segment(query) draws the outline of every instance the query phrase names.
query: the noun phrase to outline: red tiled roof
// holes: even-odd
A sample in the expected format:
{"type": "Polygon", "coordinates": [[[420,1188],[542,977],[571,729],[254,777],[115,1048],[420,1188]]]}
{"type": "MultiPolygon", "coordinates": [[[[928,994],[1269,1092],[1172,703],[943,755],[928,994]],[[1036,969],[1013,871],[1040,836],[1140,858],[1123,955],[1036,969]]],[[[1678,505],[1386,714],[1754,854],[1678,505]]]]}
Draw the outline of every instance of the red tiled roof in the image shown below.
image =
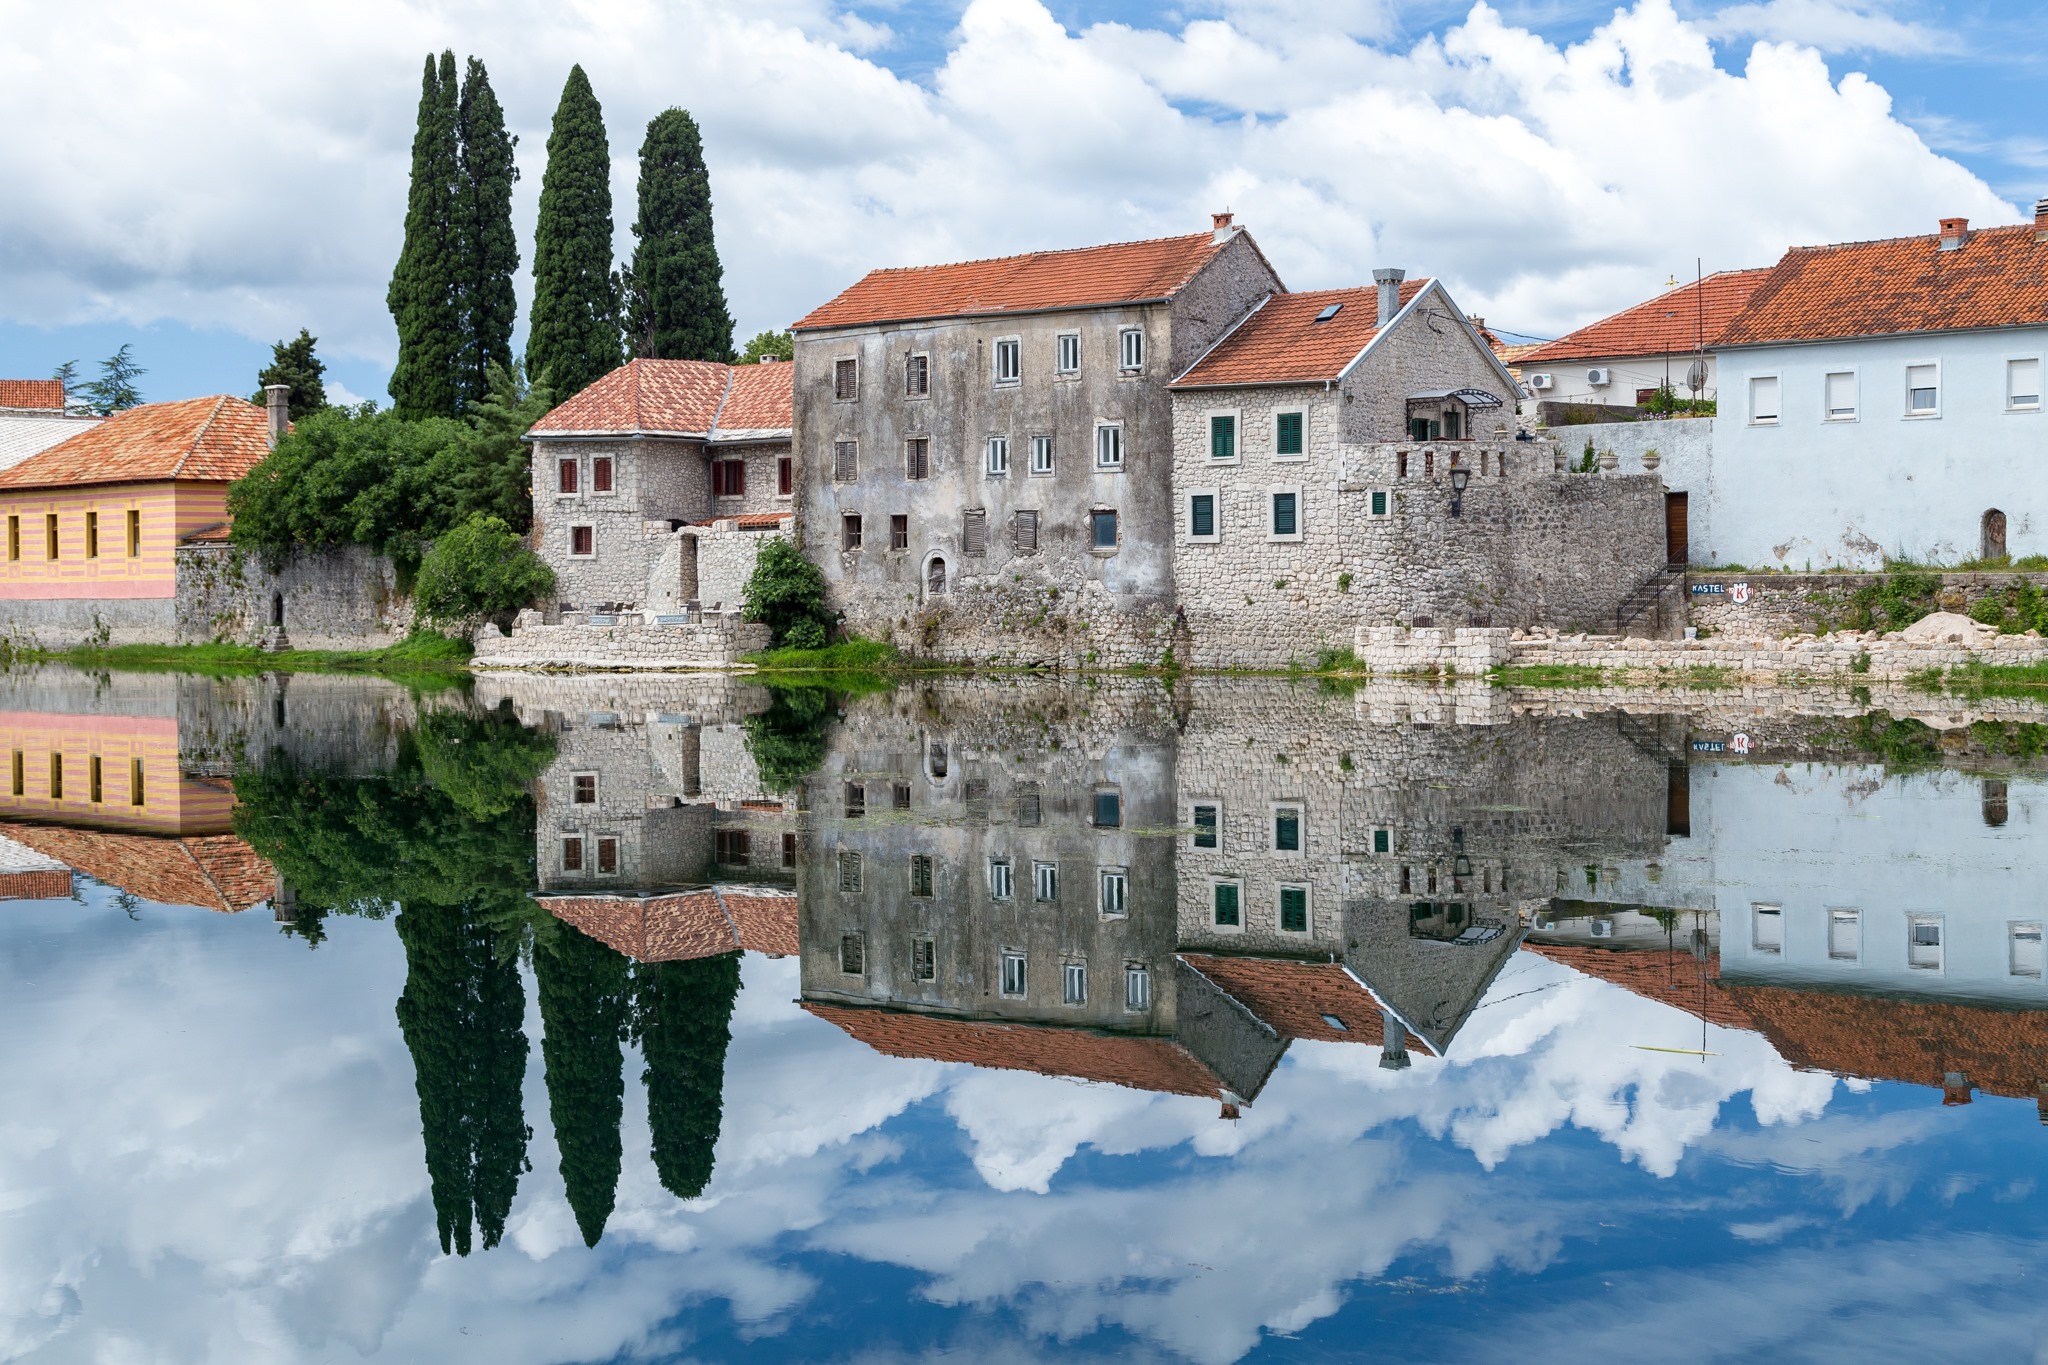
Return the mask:
{"type": "Polygon", "coordinates": [[[2007,326],[2048,325],[2048,243],[2037,242],[2035,226],[2028,224],[1971,231],[1959,249],[1943,252],[1935,235],[1792,249],[1775,266],[1718,339],[1722,346],[2007,326]]]}
{"type": "MultiPolygon", "coordinates": [[[[1379,333],[1376,288],[1366,287],[1273,295],[1171,386],[1177,388],[1295,382],[1319,382],[1336,378],[1379,333]],[[1340,310],[1327,321],[1318,323],[1314,319],[1333,304],[1340,310]]],[[[1400,303],[1404,307],[1432,282],[1427,279],[1416,279],[1400,285],[1400,303]]]]}
{"type": "Polygon", "coordinates": [[[248,844],[232,834],[175,838],[109,833],[58,826],[0,824],[0,835],[61,861],[95,879],[155,903],[191,906],[233,914],[271,897],[275,884],[275,869],[248,844]]]}
{"type": "Polygon", "coordinates": [[[851,1007],[806,1000],[803,1008],[885,1055],[969,1064],[984,1068],[1018,1070],[1118,1085],[1138,1090],[1214,1098],[1222,1092],[1222,1083],[1210,1070],[1175,1041],[1162,1037],[1103,1033],[1082,1028],[967,1020],[868,1007],[851,1007]]]}
{"type": "Polygon", "coordinates": [[[711,526],[716,521],[728,520],[734,522],[738,530],[766,530],[779,528],[792,514],[788,513],[753,513],[726,517],[710,518],[690,523],[694,526],[711,526]]]}
{"type": "Polygon", "coordinates": [[[23,899],[66,899],[72,894],[72,873],[68,868],[56,870],[0,871],[0,900],[23,899]]]}
{"type": "Polygon", "coordinates": [[[1221,248],[1210,231],[1191,235],[939,265],[877,269],[794,324],[795,331],[935,318],[1097,307],[1172,298],[1221,248]]]}
{"type": "Polygon", "coordinates": [[[552,915],[642,963],[712,957],[739,949],[778,955],[794,955],[797,951],[797,904],[793,894],[719,888],[654,897],[606,895],[536,897],[537,902],[552,915]]]}
{"type": "Polygon", "coordinates": [[[225,482],[240,478],[269,452],[266,410],[242,399],[224,395],[140,406],[120,412],[0,474],[0,488],[49,487],[176,479],[225,482]]]}
{"type": "Polygon", "coordinates": [[[1613,949],[1574,945],[1536,944],[1525,939],[1521,947],[1538,955],[1619,986],[1635,994],[1670,1005],[1721,1026],[1755,1031],[1756,1025],[1747,1012],[1731,1000],[1718,981],[1719,955],[1697,960],[1689,950],[1613,949]]]}
{"type": "MultiPolygon", "coordinates": [[[[1183,953],[1180,959],[1230,995],[1283,1037],[1376,1045],[1383,1044],[1381,1004],[1341,964],[1183,953]],[[1340,1029],[1327,1023],[1325,1016],[1336,1017],[1345,1027],[1340,1029]]],[[[1425,1055],[1435,1055],[1426,1041],[1411,1033],[1406,1036],[1409,1048],[1425,1055]]]]}
{"type": "Polygon", "coordinates": [[[792,428],[792,366],[785,362],[737,367],[715,362],[635,358],[604,376],[539,419],[530,430],[531,435],[648,432],[674,433],[715,440],[723,433],[787,432],[792,428]]]}
{"type": "Polygon", "coordinates": [[[1693,351],[1702,341],[1710,347],[1773,272],[1772,266],[1720,272],[1672,290],[1547,343],[1520,350],[1512,363],[1526,365],[1575,360],[1655,355],[1693,351]]]}
{"type": "Polygon", "coordinates": [[[18,380],[0,379],[0,408],[62,410],[64,406],[64,387],[60,380],[18,380]]]}
{"type": "Polygon", "coordinates": [[[224,521],[204,526],[187,534],[180,539],[182,544],[200,544],[227,543],[231,540],[232,523],[224,521]]]}

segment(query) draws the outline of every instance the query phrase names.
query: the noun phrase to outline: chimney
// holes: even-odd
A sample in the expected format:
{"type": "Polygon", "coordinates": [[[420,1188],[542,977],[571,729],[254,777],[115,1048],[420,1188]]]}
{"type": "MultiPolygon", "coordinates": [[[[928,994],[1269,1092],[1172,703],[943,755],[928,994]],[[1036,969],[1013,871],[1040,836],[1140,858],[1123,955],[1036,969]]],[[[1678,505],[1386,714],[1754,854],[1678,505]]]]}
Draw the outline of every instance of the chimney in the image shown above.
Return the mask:
{"type": "Polygon", "coordinates": [[[1958,1072],[1945,1072],[1943,1079],[1944,1096],[1943,1101],[1944,1106],[1969,1105],[1972,1100],[1972,1087],[1964,1073],[1958,1072]]]}
{"type": "Polygon", "coordinates": [[[2038,200],[2035,209],[2034,223],[2037,242],[2048,241],[2048,196],[2038,200]]]}
{"type": "Polygon", "coordinates": [[[1961,248],[1968,236],[1968,220],[1964,218],[1945,218],[1940,221],[1940,234],[1939,249],[1943,251],[1953,251],[1961,248]]]}
{"type": "Polygon", "coordinates": [[[268,424],[268,443],[273,449],[289,426],[289,406],[290,386],[286,384],[271,384],[264,387],[268,424]]]}
{"type": "Polygon", "coordinates": [[[1373,276],[1377,289],[1377,325],[1381,327],[1388,325],[1399,310],[1399,286],[1405,278],[1405,270],[1397,268],[1374,269],[1373,276]]]}
{"type": "Polygon", "coordinates": [[[1219,246],[1243,230],[1233,224],[1234,214],[1228,211],[1212,214],[1212,242],[1219,246]]]}
{"type": "Polygon", "coordinates": [[[1383,1050],[1379,1065],[1382,1069],[1399,1070],[1408,1068],[1411,1063],[1406,1047],[1407,1032],[1405,1023],[1391,1009],[1382,1009],[1383,1050]]]}

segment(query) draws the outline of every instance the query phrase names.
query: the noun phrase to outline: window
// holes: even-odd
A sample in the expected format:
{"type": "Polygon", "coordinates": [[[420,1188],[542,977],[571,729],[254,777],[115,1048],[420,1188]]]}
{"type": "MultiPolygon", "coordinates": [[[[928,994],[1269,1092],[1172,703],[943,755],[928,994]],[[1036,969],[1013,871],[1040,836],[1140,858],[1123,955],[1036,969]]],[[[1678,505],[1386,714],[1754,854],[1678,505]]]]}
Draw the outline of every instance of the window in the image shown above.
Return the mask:
{"type": "Polygon", "coordinates": [[[910,896],[917,898],[931,898],[934,894],[934,859],[930,854],[911,855],[909,868],[910,880],[910,896]]]}
{"type": "Polygon", "coordinates": [[[835,360],[834,371],[834,391],[836,400],[850,401],[857,399],[858,383],[857,360],[852,358],[835,360]]]}
{"type": "Polygon", "coordinates": [[[923,981],[935,980],[935,944],[932,939],[919,937],[912,940],[912,976],[914,980],[923,981]]]}
{"type": "Polygon", "coordinates": [[[1273,810],[1273,848],[1275,852],[1286,852],[1297,853],[1302,851],[1302,809],[1298,806],[1276,806],[1273,810]]]}
{"type": "Polygon", "coordinates": [[[1021,342],[1014,338],[996,340],[994,347],[994,382],[999,385],[1009,385],[1021,382],[1021,342]]]}
{"type": "Polygon", "coordinates": [[[798,838],[794,832],[786,832],[782,835],[781,844],[781,863],[784,868],[794,868],[798,861],[798,838]]]}
{"type": "Polygon", "coordinates": [[[1079,372],[1081,365],[1081,338],[1078,332],[1058,333],[1055,338],[1055,373],[1062,375],[1073,375],[1079,372]]]}
{"type": "Polygon", "coordinates": [[[592,493],[610,493],[614,491],[614,481],[613,477],[614,463],[612,457],[594,457],[592,461],[592,493]]]}
{"type": "Polygon", "coordinates": [[[1054,438],[1050,435],[1039,435],[1031,437],[1029,473],[1034,476],[1051,476],[1054,471],[1054,438]]]}
{"type": "Polygon", "coordinates": [[[908,549],[908,515],[891,515],[890,520],[890,549],[899,551],[908,549]]]}
{"type": "Polygon", "coordinates": [[[1275,452],[1278,457],[1300,457],[1305,455],[1304,431],[1305,427],[1305,413],[1296,411],[1277,413],[1275,417],[1275,452]]]}
{"type": "Polygon", "coordinates": [[[1009,859],[990,859],[987,865],[987,877],[990,899],[997,901],[1010,901],[1013,897],[1013,865],[1009,859]]]}
{"type": "Polygon", "coordinates": [[[126,512],[126,551],[129,558],[139,558],[141,535],[141,521],[139,509],[131,509],[126,512]]]}
{"type": "Polygon", "coordinates": [[[597,870],[599,874],[615,875],[618,870],[618,839],[613,836],[604,836],[597,839],[597,870]]]}
{"type": "Polygon", "coordinates": [[[842,933],[840,944],[840,970],[842,974],[857,976],[865,974],[865,951],[864,934],[857,932],[842,933]]]}
{"type": "Polygon", "coordinates": [[[1940,970],[1943,965],[1943,925],[1939,917],[1931,916],[1909,916],[1908,963],[1910,968],[1940,970]]]}
{"type": "Polygon", "coordinates": [[[962,536],[962,549],[964,554],[972,556],[986,555],[988,544],[987,515],[986,509],[973,509],[963,513],[962,536]]]}
{"type": "Polygon", "coordinates": [[[1145,966],[1132,964],[1125,967],[1125,1007],[1127,1011],[1140,1012],[1148,1010],[1150,1006],[1150,984],[1149,971],[1145,966]]]}
{"type": "Polygon", "coordinates": [[[1282,933],[1308,934],[1310,928],[1309,909],[1309,889],[1305,886],[1281,886],[1278,893],[1278,927],[1282,933]]]}
{"type": "Polygon", "coordinates": [[[1392,503],[1389,490],[1376,489],[1370,491],[1368,515],[1373,518],[1385,518],[1391,515],[1392,503]]]}
{"type": "Polygon", "coordinates": [[[844,818],[850,820],[864,818],[866,790],[865,783],[848,782],[843,785],[843,806],[844,818]]]}
{"type": "Polygon", "coordinates": [[[1852,372],[1836,372],[1825,375],[1825,421],[1849,421],[1857,418],[1857,388],[1856,375],[1852,372]]]}
{"type": "Polygon", "coordinates": [[[1093,795],[1093,824],[1098,828],[1121,828],[1121,800],[1119,791],[1112,789],[1096,791],[1093,795]]]}
{"type": "Polygon", "coordinates": [[[905,396],[910,397],[926,397],[929,393],[929,357],[925,354],[911,354],[906,358],[905,375],[905,396]]]}
{"type": "Polygon", "coordinates": [[[1056,903],[1058,899],[1058,864],[1051,862],[1033,862],[1034,900],[1039,903],[1056,903]]]}
{"type": "Polygon", "coordinates": [[[892,782],[892,809],[900,811],[910,810],[911,805],[911,788],[909,783],[904,781],[892,782]]]}
{"type": "Polygon", "coordinates": [[[1241,929],[1241,885],[1234,881],[1219,881],[1212,884],[1212,919],[1215,927],[1226,929],[1241,929]]]}
{"type": "Polygon", "coordinates": [[[1062,1003],[1069,1006],[1079,1006],[1086,1003],[1087,994],[1086,963],[1068,962],[1063,964],[1062,981],[1062,1003]]]}
{"type": "Polygon", "coordinates": [[[949,756],[946,744],[942,741],[933,738],[928,744],[926,756],[926,767],[929,777],[935,782],[945,780],[949,773],[949,756]]]}
{"type": "Polygon", "coordinates": [[[843,893],[860,893],[863,888],[862,856],[858,851],[842,850],[837,853],[837,878],[839,891],[843,893]]]}
{"type": "Polygon", "coordinates": [[[594,528],[588,525],[572,526],[569,530],[570,545],[569,550],[571,557],[586,558],[594,557],[594,528]]]}
{"type": "Polygon", "coordinates": [[[1145,361],[1145,337],[1141,328],[1125,328],[1119,332],[1119,348],[1120,370],[1130,372],[1143,370],[1145,361]]]}
{"type": "Polygon", "coordinates": [[[100,755],[94,755],[89,758],[89,800],[97,805],[103,801],[103,761],[100,755]]]}
{"type": "Polygon", "coordinates": [[[2044,971],[2044,949],[2041,922],[2013,922],[2008,925],[2009,975],[2040,978],[2044,971]]]}
{"type": "Polygon", "coordinates": [[[790,497],[793,493],[793,457],[784,456],[777,459],[777,488],[778,496],[790,497]]]}
{"type": "Polygon", "coordinates": [[[1220,807],[1213,803],[1196,803],[1192,809],[1192,819],[1193,833],[1191,843],[1191,848],[1214,850],[1219,848],[1220,807]]]}
{"type": "Polygon", "coordinates": [[[1042,797],[1035,784],[1021,784],[1016,794],[1016,823],[1023,827],[1038,827],[1042,821],[1042,797]]]}
{"type": "Polygon", "coordinates": [[[1386,827],[1376,827],[1371,831],[1370,840],[1371,852],[1375,854],[1385,854],[1393,851],[1393,831],[1386,827]]]}
{"type": "Polygon", "coordinates": [[[1236,459],[1236,416],[1232,414],[1213,414],[1209,417],[1210,459],[1218,461],[1232,461],[1236,459]]]}
{"type": "Polygon", "coordinates": [[[1277,540],[1300,540],[1299,509],[1300,495],[1297,490],[1272,491],[1270,495],[1271,516],[1270,521],[1270,537],[1277,540]]]}
{"type": "Polygon", "coordinates": [[[49,758],[49,797],[53,800],[62,800],[64,793],[64,762],[61,753],[53,752],[49,758]]]}
{"type": "Polygon", "coordinates": [[[584,842],[581,836],[564,836],[561,841],[561,867],[564,872],[582,872],[584,865],[584,842]]]}
{"type": "Polygon", "coordinates": [[[579,492],[579,468],[577,460],[572,458],[558,460],[558,493],[565,495],[573,495],[579,492]]]}
{"type": "Polygon", "coordinates": [[[1013,546],[1017,553],[1035,553],[1038,547],[1038,535],[1039,513],[1034,510],[1020,510],[1013,514],[1013,546]]]}
{"type": "Polygon", "coordinates": [[[85,558],[95,560],[98,556],[98,512],[89,510],[85,514],[85,558]]]}
{"type": "Polygon", "coordinates": [[[1121,470],[1124,462],[1123,429],[1121,423],[1104,423],[1096,427],[1096,465],[1098,469],[1111,470],[1121,470]]]}
{"type": "Polygon", "coordinates": [[[992,477],[1006,476],[1009,471],[1009,441],[1007,437],[990,437],[986,443],[985,472],[992,477]]]}
{"type": "Polygon", "coordinates": [[[930,478],[931,469],[929,437],[914,437],[906,440],[905,446],[906,466],[906,476],[913,480],[921,480],[930,478]]]}
{"type": "Polygon", "coordinates": [[[598,799],[598,776],[594,773],[580,773],[572,775],[572,803],[577,805],[596,804],[598,799]]]}
{"type": "Polygon", "coordinates": [[[1909,365],[1906,370],[1907,398],[1907,415],[1912,416],[1926,416],[1939,415],[1939,389],[1938,364],[1909,365]]]}
{"type": "Polygon", "coordinates": [[[7,520],[7,556],[9,561],[19,561],[21,557],[20,515],[10,515],[7,520]]]}
{"type": "Polygon", "coordinates": [[[1857,961],[1860,957],[1860,910],[1845,908],[1835,908],[1829,910],[1828,935],[1828,952],[1831,959],[1843,961],[1857,961]]]}
{"type": "Polygon", "coordinates": [[[2006,406],[2008,410],[2038,410],[2041,405],[2041,362],[2039,358],[2023,358],[2006,361],[2006,406]]]}
{"type": "Polygon", "coordinates": [[[1760,376],[1749,379],[1750,417],[1751,424],[1763,424],[1776,423],[1780,417],[1779,380],[1777,376],[1760,376]]]}
{"type": "Polygon", "coordinates": [[[1105,868],[1098,872],[1098,905],[1100,916],[1107,918],[1116,918],[1125,916],[1127,907],[1127,874],[1123,868],[1105,868]]]}
{"type": "Polygon", "coordinates": [[[715,833],[715,857],[718,864],[726,866],[745,867],[750,863],[751,841],[750,832],[746,830],[720,830],[715,833]]]}
{"type": "Polygon", "coordinates": [[[713,495],[719,497],[733,497],[744,496],[746,490],[745,463],[743,459],[721,459],[713,462],[713,495]]]}
{"type": "Polygon", "coordinates": [[[1118,515],[1116,511],[1104,509],[1090,512],[1091,548],[1100,551],[1112,551],[1116,549],[1118,536],[1118,515]]]}
{"type": "Polygon", "coordinates": [[[858,550],[862,545],[862,519],[859,514],[850,513],[842,515],[842,530],[841,543],[843,551],[858,550]]]}
{"type": "Polygon", "coordinates": [[[145,805],[145,780],[143,762],[139,759],[130,759],[129,788],[130,805],[138,807],[145,805]]]}
{"type": "Polygon", "coordinates": [[[1026,973],[1026,956],[1020,952],[1004,952],[1000,960],[1000,992],[1007,997],[1023,997],[1026,993],[1027,980],[1026,973]]]}
{"type": "Polygon", "coordinates": [[[23,751],[16,750],[11,753],[11,794],[16,797],[25,796],[25,764],[23,751]]]}
{"type": "Polygon", "coordinates": [[[59,559],[59,522],[57,513],[50,513],[45,516],[46,546],[46,558],[52,562],[59,559]]]}
{"type": "Polygon", "coordinates": [[[834,482],[852,482],[858,479],[858,442],[850,440],[843,440],[834,442],[834,482]]]}
{"type": "Polygon", "coordinates": [[[1217,495],[1212,489],[1199,492],[1190,493],[1188,501],[1188,536],[1191,541],[1215,542],[1218,538],[1216,523],[1216,509],[1217,495]]]}
{"type": "Polygon", "coordinates": [[[1771,954],[1780,953],[1782,946],[1782,907],[1776,904],[1752,903],[1752,948],[1757,952],[1771,954]]]}

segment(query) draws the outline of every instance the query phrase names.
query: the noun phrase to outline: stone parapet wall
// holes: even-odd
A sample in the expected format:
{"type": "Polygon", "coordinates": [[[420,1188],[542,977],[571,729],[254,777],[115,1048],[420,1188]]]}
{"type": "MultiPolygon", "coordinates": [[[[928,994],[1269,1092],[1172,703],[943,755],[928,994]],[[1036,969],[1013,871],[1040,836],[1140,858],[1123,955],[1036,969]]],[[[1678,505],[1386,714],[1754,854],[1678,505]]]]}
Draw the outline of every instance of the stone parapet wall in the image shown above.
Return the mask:
{"type": "MultiPolygon", "coordinates": [[[[1865,588],[1883,589],[1891,575],[1880,573],[1693,573],[1687,575],[1690,620],[1706,635],[1769,638],[1839,629],[1846,623],[1856,593],[1865,588]]],[[[2048,573],[1924,571],[1938,576],[1941,586],[1935,598],[1941,609],[1965,614],[1986,597],[2027,582],[2040,591],[2048,591],[2048,573]]]]}
{"type": "Polygon", "coordinates": [[[1512,657],[1511,632],[1505,628],[1444,629],[1391,626],[1369,626],[1356,629],[1354,655],[1369,673],[1480,675],[1507,664],[1512,657]]]}
{"type": "Polygon", "coordinates": [[[737,722],[770,706],[769,692],[743,675],[711,673],[588,673],[570,676],[547,676],[521,671],[478,674],[474,694],[479,704],[491,708],[511,704],[523,725],[547,725],[548,713],[609,712],[655,716],[662,714],[687,716],[703,725],[737,722]]]}
{"type": "Polygon", "coordinates": [[[517,624],[509,636],[488,625],[475,636],[474,667],[482,668],[646,669],[740,669],[742,656],[768,649],[773,635],[766,624],[743,623],[734,615],[719,615],[690,625],[660,626],[622,623],[613,626],[517,624]]]}
{"type": "Polygon", "coordinates": [[[1930,670],[1972,665],[2025,666],[2048,664],[2048,641],[2034,636],[2005,636],[1980,649],[1949,643],[1909,641],[1871,632],[1843,632],[1821,637],[1802,636],[1776,640],[1721,637],[1699,640],[1653,642],[1611,637],[1540,637],[1513,641],[1510,664],[1515,667],[1576,666],[1635,672],[1701,669],[1723,670],[1747,678],[1798,679],[1820,677],[1901,679],[1930,670]]]}

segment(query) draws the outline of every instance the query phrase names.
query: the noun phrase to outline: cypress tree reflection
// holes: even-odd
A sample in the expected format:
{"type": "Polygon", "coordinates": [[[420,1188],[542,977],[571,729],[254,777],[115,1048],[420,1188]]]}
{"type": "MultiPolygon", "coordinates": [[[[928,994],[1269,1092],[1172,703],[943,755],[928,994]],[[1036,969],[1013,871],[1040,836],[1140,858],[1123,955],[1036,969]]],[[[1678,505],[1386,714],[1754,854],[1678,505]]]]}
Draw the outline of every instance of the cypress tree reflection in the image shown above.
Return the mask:
{"type": "Polygon", "coordinates": [[[740,983],[740,953],[700,959],[634,965],[634,1033],[643,1053],[654,1163],[663,1187],[681,1199],[699,1196],[709,1183],[722,1119],[722,1093],[725,1059],[731,1036],[729,1024],[740,983]]]}
{"type": "Polygon", "coordinates": [[[544,1033],[542,1045],[551,1120],[555,1131],[566,1195],[587,1245],[595,1247],[613,1208],[622,1159],[623,1045],[627,1033],[629,960],[612,948],[558,921],[536,927],[533,956],[544,1033]]]}

